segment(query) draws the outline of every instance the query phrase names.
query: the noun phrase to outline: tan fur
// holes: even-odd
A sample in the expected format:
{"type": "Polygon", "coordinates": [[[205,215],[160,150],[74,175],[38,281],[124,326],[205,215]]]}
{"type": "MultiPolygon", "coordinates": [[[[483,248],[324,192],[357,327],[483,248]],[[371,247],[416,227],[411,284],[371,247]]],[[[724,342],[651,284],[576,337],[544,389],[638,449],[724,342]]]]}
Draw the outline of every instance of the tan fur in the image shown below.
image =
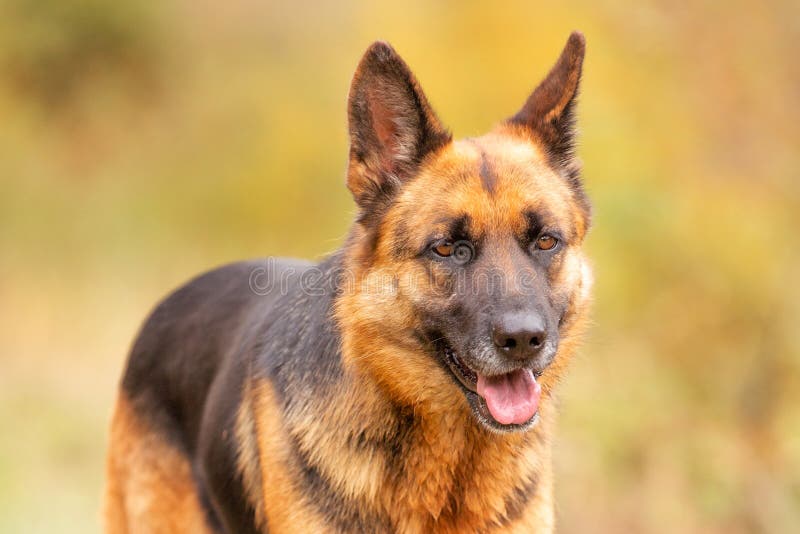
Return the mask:
{"type": "Polygon", "coordinates": [[[239,446],[236,464],[244,486],[244,492],[255,513],[255,522],[258,527],[266,526],[266,510],[263,500],[264,491],[262,485],[261,464],[259,438],[259,431],[264,422],[259,423],[257,416],[251,381],[247,381],[244,385],[242,400],[237,415],[235,433],[239,446]]]}
{"type": "Polygon", "coordinates": [[[299,493],[292,480],[298,474],[291,471],[289,458],[291,446],[281,418],[281,410],[277,404],[270,384],[264,381],[257,384],[252,401],[262,484],[260,500],[264,503],[263,517],[265,517],[270,532],[306,532],[323,533],[332,532],[316,514],[312,509],[313,495],[305,496],[299,493]]]}
{"type": "Polygon", "coordinates": [[[184,454],[165,441],[164,437],[150,430],[137,416],[124,395],[119,394],[112,420],[106,470],[107,481],[104,509],[104,531],[108,534],[211,534],[207,528],[205,514],[201,507],[189,463],[184,454]]]}
{"type": "MultiPolygon", "coordinates": [[[[385,400],[367,385],[354,382],[335,397],[323,400],[341,407],[349,401],[354,409],[328,413],[329,417],[292,420],[301,448],[312,456],[318,467],[342,494],[359,501],[364,510],[387,513],[400,533],[453,533],[486,531],[509,532],[549,532],[553,524],[551,497],[552,480],[546,430],[552,423],[549,408],[541,412],[542,419],[534,433],[502,439],[488,432],[471,432],[475,425],[466,411],[449,410],[429,419],[402,461],[406,468],[404,477],[392,483],[380,485],[388,459],[377,450],[357,454],[347,448],[346,436],[380,423],[385,400]],[[489,519],[507,512],[505,502],[514,485],[532,474],[537,477],[536,496],[515,524],[492,529],[489,519]],[[449,494],[458,487],[464,506],[456,511],[449,494]]],[[[289,452],[291,444],[269,381],[260,381],[254,391],[255,418],[258,430],[258,444],[261,469],[264,512],[271,532],[334,532],[315,512],[313,495],[298,495],[294,479],[301,475],[293,468],[289,452]]]]}

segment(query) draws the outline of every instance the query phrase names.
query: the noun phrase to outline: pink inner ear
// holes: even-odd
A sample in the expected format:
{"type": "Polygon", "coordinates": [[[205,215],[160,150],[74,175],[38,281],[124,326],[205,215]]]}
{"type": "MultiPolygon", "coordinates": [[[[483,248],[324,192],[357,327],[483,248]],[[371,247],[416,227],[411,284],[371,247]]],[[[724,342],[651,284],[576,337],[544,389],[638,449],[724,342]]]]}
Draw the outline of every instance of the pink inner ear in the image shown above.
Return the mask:
{"type": "Polygon", "coordinates": [[[397,133],[398,128],[394,119],[395,113],[387,106],[383,102],[380,96],[375,94],[377,91],[369,91],[368,100],[373,128],[380,144],[381,159],[382,166],[389,171],[393,169],[398,146],[397,133]]]}

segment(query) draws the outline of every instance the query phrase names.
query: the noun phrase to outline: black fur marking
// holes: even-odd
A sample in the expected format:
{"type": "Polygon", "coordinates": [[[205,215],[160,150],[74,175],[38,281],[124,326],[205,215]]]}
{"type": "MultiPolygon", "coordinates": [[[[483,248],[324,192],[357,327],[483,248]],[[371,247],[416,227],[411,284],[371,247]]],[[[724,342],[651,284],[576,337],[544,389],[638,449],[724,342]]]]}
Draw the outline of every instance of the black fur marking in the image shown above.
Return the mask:
{"type": "Polygon", "coordinates": [[[333,488],[331,483],[313,463],[297,441],[293,440],[291,448],[292,462],[302,475],[302,486],[297,488],[309,505],[319,511],[327,522],[336,526],[340,532],[392,532],[393,528],[389,518],[372,510],[368,510],[364,504],[349,499],[342,495],[333,488]]]}
{"type": "Polygon", "coordinates": [[[534,241],[540,234],[545,227],[545,217],[538,213],[532,210],[527,210],[524,214],[528,223],[526,235],[522,237],[526,239],[525,245],[528,245],[534,241]]]}
{"type": "Polygon", "coordinates": [[[196,468],[193,468],[193,474],[195,481],[196,479],[199,495],[200,503],[205,513],[207,523],[213,532],[218,533],[225,533],[224,527],[216,512],[212,501],[209,495],[208,490],[196,468]]]}
{"type": "Polygon", "coordinates": [[[157,306],[143,326],[130,354],[121,385],[138,415],[143,418],[157,431],[190,457],[196,453],[203,415],[203,411],[212,381],[218,374],[230,350],[244,334],[248,315],[260,298],[250,290],[248,281],[251,272],[259,264],[242,262],[224,267],[200,276],[176,291],[157,306]]]}
{"type": "Polygon", "coordinates": [[[389,465],[389,471],[402,472],[402,461],[404,445],[408,441],[408,437],[416,427],[416,419],[410,409],[394,404],[390,406],[391,414],[387,419],[381,422],[380,428],[361,429],[358,433],[349,436],[347,442],[349,447],[356,451],[364,452],[379,451],[383,453],[389,465]]]}
{"type": "Polygon", "coordinates": [[[520,243],[523,248],[528,248],[532,246],[537,238],[543,234],[548,234],[558,239],[559,243],[556,250],[560,250],[565,241],[569,241],[575,238],[572,232],[565,234],[560,226],[552,224],[556,219],[550,211],[540,208],[537,210],[525,210],[524,215],[527,221],[527,229],[524,235],[521,236],[520,243]]]}
{"type": "MultiPolygon", "coordinates": [[[[143,327],[132,349],[121,386],[138,416],[143,418],[152,429],[185,454],[191,466],[212,529],[221,524],[230,532],[255,533],[254,512],[243,492],[243,485],[236,466],[237,443],[234,429],[241,389],[254,348],[257,332],[263,330],[263,321],[280,296],[279,283],[270,294],[258,295],[249,285],[254,270],[266,268],[263,261],[236,263],[201,275],[176,291],[157,306],[143,327]]],[[[267,274],[277,278],[289,269],[301,272],[310,268],[308,263],[275,262],[267,274]]]]}
{"type": "Polygon", "coordinates": [[[475,241],[476,236],[471,235],[470,231],[471,225],[471,217],[467,214],[460,215],[461,216],[451,220],[448,225],[448,231],[447,229],[448,238],[456,241],[459,240],[466,240],[475,241]]]}
{"type": "Polygon", "coordinates": [[[515,486],[513,491],[505,498],[505,514],[496,520],[500,527],[504,527],[509,525],[521,518],[532,498],[535,496],[539,481],[536,474],[533,472],[522,486],[515,486]]]}
{"type": "MultiPolygon", "coordinates": [[[[244,490],[245,484],[237,465],[239,444],[236,433],[236,421],[241,399],[242,387],[231,387],[232,383],[240,385],[246,383],[248,367],[246,358],[229,358],[214,383],[209,393],[199,441],[195,470],[200,474],[201,486],[208,495],[210,503],[223,524],[226,532],[253,534],[259,532],[255,525],[255,510],[244,490]]],[[[252,347],[252,342],[247,342],[236,351],[240,354],[248,354],[252,347]]]]}
{"type": "Polygon", "coordinates": [[[498,178],[491,163],[488,158],[485,152],[481,150],[481,158],[480,175],[482,186],[488,193],[492,194],[494,193],[498,178]]]}
{"type": "Polygon", "coordinates": [[[315,396],[324,395],[324,391],[338,383],[342,375],[339,334],[332,319],[334,295],[339,291],[339,285],[346,274],[342,267],[340,257],[335,255],[297,277],[288,288],[287,294],[282,296],[263,318],[254,350],[255,355],[254,370],[268,376],[283,402],[284,409],[289,409],[292,402],[302,403],[307,400],[300,392],[315,396]],[[310,272],[312,276],[304,276],[310,272]]]}

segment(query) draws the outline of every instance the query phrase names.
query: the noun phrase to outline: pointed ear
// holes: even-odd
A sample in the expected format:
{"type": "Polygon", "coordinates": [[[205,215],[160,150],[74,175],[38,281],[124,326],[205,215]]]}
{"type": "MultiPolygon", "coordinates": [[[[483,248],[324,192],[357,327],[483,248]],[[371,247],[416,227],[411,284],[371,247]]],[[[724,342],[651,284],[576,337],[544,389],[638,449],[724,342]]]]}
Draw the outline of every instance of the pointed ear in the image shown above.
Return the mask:
{"type": "Polygon", "coordinates": [[[439,121],[409,68],[391,46],[382,42],[376,42],[367,50],[356,71],[350,90],[348,115],[351,146],[347,185],[361,209],[367,211],[376,203],[390,197],[403,183],[414,175],[426,155],[450,142],[451,136],[439,121]]]}
{"type": "Polygon", "coordinates": [[[522,126],[533,132],[536,138],[542,142],[554,165],[568,169],[572,166],[574,153],[574,108],[578,91],[585,52],[585,38],[580,32],[572,32],[557,62],[545,78],[532,93],[518,113],[507,121],[512,124],[522,126]]]}

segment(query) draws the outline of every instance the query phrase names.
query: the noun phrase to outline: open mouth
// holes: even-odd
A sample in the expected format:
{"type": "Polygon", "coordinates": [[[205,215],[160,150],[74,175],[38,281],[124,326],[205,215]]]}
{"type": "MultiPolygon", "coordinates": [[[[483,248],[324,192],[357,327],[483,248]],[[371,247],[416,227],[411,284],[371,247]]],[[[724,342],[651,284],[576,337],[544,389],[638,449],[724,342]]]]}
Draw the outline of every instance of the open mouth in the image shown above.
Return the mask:
{"type": "Polygon", "coordinates": [[[448,368],[463,387],[469,403],[478,420],[491,429],[503,431],[526,430],[534,425],[538,419],[538,410],[542,387],[537,382],[534,373],[529,369],[520,368],[504,374],[490,376],[479,373],[466,364],[450,346],[444,346],[443,351],[448,368]]]}

